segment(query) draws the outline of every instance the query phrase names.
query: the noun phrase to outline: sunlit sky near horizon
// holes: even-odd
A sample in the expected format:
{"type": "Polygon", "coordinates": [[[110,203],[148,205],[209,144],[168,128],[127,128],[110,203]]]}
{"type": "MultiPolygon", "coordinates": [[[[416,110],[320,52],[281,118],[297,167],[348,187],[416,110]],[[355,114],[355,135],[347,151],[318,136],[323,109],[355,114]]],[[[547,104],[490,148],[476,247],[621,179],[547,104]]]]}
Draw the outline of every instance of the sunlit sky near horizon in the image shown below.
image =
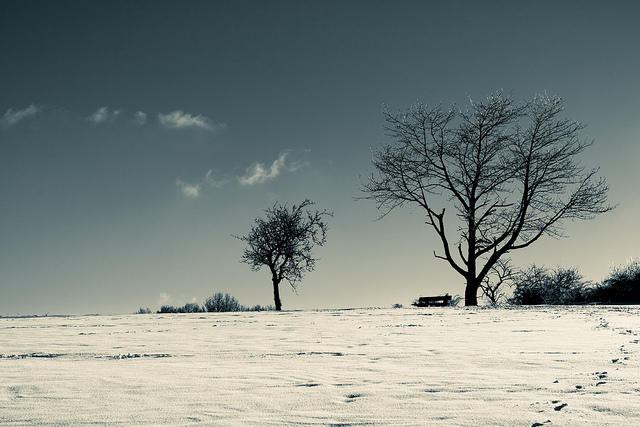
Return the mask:
{"type": "Polygon", "coordinates": [[[517,100],[529,100],[537,93],[559,94],[565,101],[566,115],[588,125],[580,135],[595,142],[580,159],[589,167],[598,167],[610,186],[609,202],[620,205],[614,211],[587,222],[566,223],[567,239],[544,238],[529,248],[513,253],[514,264],[577,267],[587,280],[603,280],[612,262],[618,264],[640,255],[638,223],[640,216],[640,79],[640,29],[640,3],[633,1],[438,1],[103,1],[0,1],[0,314],[131,313],[139,308],[200,302],[217,292],[229,292],[245,305],[273,304],[269,272],[252,272],[240,259],[244,245],[231,234],[246,234],[255,218],[275,202],[294,204],[310,197],[319,209],[333,211],[326,245],[314,252],[320,260],[294,293],[282,286],[283,309],[302,309],[406,305],[422,294],[464,294],[464,281],[445,262],[432,257],[439,244],[419,208],[403,208],[381,220],[373,202],[358,201],[361,178],[372,172],[371,150],[390,141],[384,134],[381,106],[402,109],[416,102],[464,104],[504,89],[517,100]]]}

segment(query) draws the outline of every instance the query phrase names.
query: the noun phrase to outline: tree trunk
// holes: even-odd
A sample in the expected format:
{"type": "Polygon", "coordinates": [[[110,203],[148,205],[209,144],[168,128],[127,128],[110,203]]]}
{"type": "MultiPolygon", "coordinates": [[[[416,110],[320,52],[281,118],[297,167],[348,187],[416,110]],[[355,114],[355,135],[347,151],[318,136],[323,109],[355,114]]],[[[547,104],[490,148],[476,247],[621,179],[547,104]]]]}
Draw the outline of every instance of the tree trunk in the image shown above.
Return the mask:
{"type": "Polygon", "coordinates": [[[476,238],[476,227],[474,219],[475,215],[475,203],[472,199],[470,206],[468,224],[468,233],[467,250],[468,248],[467,265],[467,283],[465,291],[465,306],[477,306],[477,293],[479,286],[482,283],[477,279],[476,252],[475,254],[477,241],[476,238]]]}
{"type": "Polygon", "coordinates": [[[480,282],[474,277],[469,277],[467,281],[465,292],[465,306],[477,306],[477,293],[479,286],[480,282]]]}
{"type": "Polygon", "coordinates": [[[277,311],[281,311],[281,302],[279,292],[279,284],[281,280],[275,275],[272,278],[273,285],[274,291],[274,296],[275,310],[277,311]]]}

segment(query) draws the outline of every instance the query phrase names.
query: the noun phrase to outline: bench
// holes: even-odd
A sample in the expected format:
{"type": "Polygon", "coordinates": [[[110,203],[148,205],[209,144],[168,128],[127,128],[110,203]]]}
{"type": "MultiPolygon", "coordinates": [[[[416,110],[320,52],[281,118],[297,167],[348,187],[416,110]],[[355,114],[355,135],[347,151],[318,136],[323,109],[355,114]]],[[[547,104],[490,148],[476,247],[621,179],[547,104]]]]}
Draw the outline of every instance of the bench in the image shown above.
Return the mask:
{"type": "Polygon", "coordinates": [[[445,296],[424,297],[420,297],[415,301],[411,304],[417,307],[422,307],[445,306],[449,306],[451,302],[452,297],[449,295],[443,295],[445,296]]]}

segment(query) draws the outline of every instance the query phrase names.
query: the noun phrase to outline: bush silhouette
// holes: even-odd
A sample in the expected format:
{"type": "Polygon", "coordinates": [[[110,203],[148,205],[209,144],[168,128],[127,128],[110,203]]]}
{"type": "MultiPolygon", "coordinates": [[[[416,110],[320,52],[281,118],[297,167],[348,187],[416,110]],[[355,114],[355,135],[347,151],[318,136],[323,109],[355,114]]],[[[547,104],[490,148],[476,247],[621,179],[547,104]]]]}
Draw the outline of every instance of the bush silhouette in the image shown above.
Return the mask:
{"type": "Polygon", "coordinates": [[[273,305],[263,306],[262,306],[258,304],[249,309],[248,311],[252,311],[256,312],[263,311],[275,311],[275,307],[273,305]]]}
{"type": "Polygon", "coordinates": [[[188,303],[182,307],[180,312],[187,313],[197,313],[202,312],[204,311],[202,307],[195,303],[188,303]]]}
{"type": "Polygon", "coordinates": [[[636,258],[628,261],[627,265],[612,266],[608,277],[591,292],[590,300],[595,302],[614,303],[640,303],[640,259],[636,258]]]}
{"type": "Polygon", "coordinates": [[[177,308],[176,307],[167,305],[163,305],[158,311],[157,313],[177,313],[179,312],[177,308]]]}
{"type": "Polygon", "coordinates": [[[526,305],[549,304],[556,305],[577,304],[587,302],[590,296],[589,282],[584,281],[582,276],[575,267],[566,269],[559,267],[553,270],[533,265],[515,274],[513,280],[515,288],[510,303],[518,305],[526,305]]]}
{"type": "MultiPolygon", "coordinates": [[[[228,294],[223,294],[220,291],[207,299],[202,307],[196,303],[188,303],[181,307],[176,307],[168,305],[163,305],[156,313],[190,313],[213,312],[227,312],[250,311],[270,311],[275,310],[274,306],[269,305],[267,306],[256,305],[252,307],[248,307],[240,304],[236,298],[228,294]]],[[[141,308],[137,313],[150,313],[152,312],[148,309],[141,308]]]]}
{"type": "Polygon", "coordinates": [[[157,313],[199,313],[205,310],[196,303],[188,303],[181,307],[176,307],[167,305],[163,305],[157,313]]]}
{"type": "Polygon", "coordinates": [[[234,297],[229,295],[228,293],[223,295],[220,291],[218,293],[210,297],[205,301],[204,306],[205,311],[210,312],[228,312],[243,311],[247,311],[247,309],[240,305],[238,301],[234,297]]]}

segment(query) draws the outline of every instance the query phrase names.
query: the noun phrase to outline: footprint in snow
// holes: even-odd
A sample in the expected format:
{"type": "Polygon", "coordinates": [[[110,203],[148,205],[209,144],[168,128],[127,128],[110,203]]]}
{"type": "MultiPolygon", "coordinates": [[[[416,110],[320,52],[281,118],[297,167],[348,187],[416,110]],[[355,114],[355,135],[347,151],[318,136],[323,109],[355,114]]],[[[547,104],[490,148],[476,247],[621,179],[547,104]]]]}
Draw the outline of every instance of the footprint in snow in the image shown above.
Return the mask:
{"type": "Polygon", "coordinates": [[[346,400],[344,401],[348,403],[353,402],[358,398],[363,396],[362,394],[354,393],[355,394],[350,394],[345,396],[346,400]]]}
{"type": "Polygon", "coordinates": [[[559,411],[566,407],[567,406],[569,405],[565,403],[563,403],[559,405],[554,407],[554,408],[555,411],[559,411]]]}

